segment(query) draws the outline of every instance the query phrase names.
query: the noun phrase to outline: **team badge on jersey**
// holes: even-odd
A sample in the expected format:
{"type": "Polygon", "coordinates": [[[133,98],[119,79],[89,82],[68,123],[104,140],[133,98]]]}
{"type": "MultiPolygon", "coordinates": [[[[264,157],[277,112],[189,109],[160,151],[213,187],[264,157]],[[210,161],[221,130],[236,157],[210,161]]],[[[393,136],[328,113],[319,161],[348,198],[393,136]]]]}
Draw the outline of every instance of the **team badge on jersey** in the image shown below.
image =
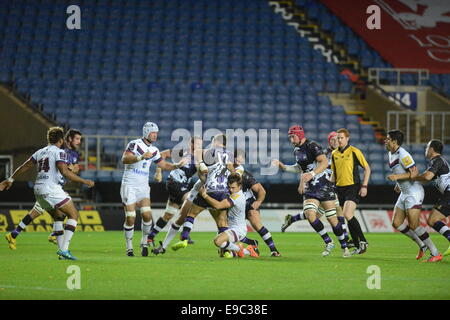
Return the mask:
{"type": "Polygon", "coordinates": [[[236,194],[232,194],[230,197],[234,200],[237,200],[235,199],[239,198],[240,194],[238,193],[234,193],[236,194]]]}
{"type": "Polygon", "coordinates": [[[407,157],[402,158],[402,162],[405,167],[407,167],[411,165],[413,163],[411,157],[409,156],[405,156],[407,157]]]}

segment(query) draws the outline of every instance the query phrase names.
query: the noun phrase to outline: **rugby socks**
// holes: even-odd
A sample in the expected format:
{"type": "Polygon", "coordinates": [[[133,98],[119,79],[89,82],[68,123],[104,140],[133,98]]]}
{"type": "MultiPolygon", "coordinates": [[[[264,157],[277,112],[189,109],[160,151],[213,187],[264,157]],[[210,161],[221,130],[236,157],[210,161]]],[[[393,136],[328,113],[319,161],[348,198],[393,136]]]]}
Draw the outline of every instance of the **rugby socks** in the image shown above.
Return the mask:
{"type": "Polygon", "coordinates": [[[11,236],[15,239],[26,227],[28,225],[32,222],[32,218],[28,213],[21,221],[17,227],[16,228],[16,229],[11,232],[11,236]]]}
{"type": "Polygon", "coordinates": [[[316,232],[320,234],[326,244],[327,244],[333,241],[331,239],[328,235],[324,228],[324,226],[322,222],[317,218],[316,219],[316,220],[311,223],[310,221],[310,223],[313,228],[316,232]]]}
{"type": "MultiPolygon", "coordinates": [[[[236,244],[229,241],[226,241],[220,245],[220,248],[223,250],[229,250],[237,253],[238,252],[242,249],[237,245],[236,244]]],[[[249,250],[244,248],[243,251],[245,255],[250,255],[250,251],[249,250]]],[[[234,254],[233,256],[235,256],[234,254]]]]}
{"type": "Polygon", "coordinates": [[[64,236],[64,232],[63,221],[55,221],[53,225],[53,231],[52,235],[56,237],[58,245],[58,247],[60,250],[63,246],[64,236]]]}
{"type": "Polygon", "coordinates": [[[218,230],[218,234],[225,232],[228,228],[229,227],[219,227],[218,230]]]}
{"type": "Polygon", "coordinates": [[[68,219],[65,226],[64,231],[64,237],[61,250],[66,251],[68,250],[71,239],[76,229],[77,223],[77,221],[73,219],[68,219]]]}
{"type": "Polygon", "coordinates": [[[256,245],[254,246],[258,245],[257,241],[255,240],[250,239],[246,237],[245,237],[240,241],[243,243],[250,245],[256,245]]]}
{"type": "Polygon", "coordinates": [[[420,240],[418,236],[414,231],[410,229],[408,225],[405,222],[396,229],[410,238],[417,243],[417,245],[421,248],[425,247],[425,244],[420,240]]]}
{"type": "Polygon", "coordinates": [[[332,227],[334,233],[338,239],[340,243],[342,249],[347,248],[347,243],[342,226],[342,225],[339,221],[338,224],[334,227],[332,227]]]}
{"type": "Polygon", "coordinates": [[[352,217],[348,222],[349,229],[352,239],[354,242],[355,246],[359,248],[359,242],[362,241],[367,242],[365,237],[363,233],[360,225],[358,219],[357,221],[356,217],[352,217]]]}
{"type": "Polygon", "coordinates": [[[144,220],[141,220],[141,226],[142,232],[141,245],[147,246],[147,239],[150,232],[152,228],[152,226],[153,224],[151,219],[149,222],[145,222],[144,220]]]}
{"type": "Polygon", "coordinates": [[[170,227],[162,245],[162,246],[165,250],[167,247],[176,235],[178,232],[180,228],[180,226],[175,223],[172,223],[170,227]]]}
{"type": "Polygon", "coordinates": [[[270,232],[263,226],[259,231],[257,231],[266,244],[270,249],[273,253],[273,251],[278,251],[276,248],[274,243],[270,232]]]}
{"type": "Polygon", "coordinates": [[[445,237],[449,242],[450,240],[450,230],[442,221],[438,221],[432,226],[434,230],[435,230],[445,237]]]}
{"type": "Polygon", "coordinates": [[[302,212],[296,215],[294,215],[291,217],[291,221],[292,223],[300,220],[304,220],[307,219],[304,213],[305,212],[302,212]]]}
{"type": "Polygon", "coordinates": [[[186,217],[183,227],[181,235],[181,241],[189,239],[189,237],[191,230],[192,230],[195,218],[193,217],[187,216],[189,217],[186,217]]]}
{"type": "Polygon", "coordinates": [[[148,239],[154,239],[155,236],[167,225],[168,221],[165,221],[161,216],[157,221],[155,225],[152,227],[150,232],[148,236],[148,239]]]}
{"type": "Polygon", "coordinates": [[[414,231],[420,239],[421,240],[423,241],[430,251],[432,256],[437,256],[439,253],[437,249],[434,244],[430,238],[428,233],[425,228],[421,227],[417,227],[414,231]]]}
{"type": "Polygon", "coordinates": [[[126,247],[127,251],[133,249],[133,245],[132,243],[134,232],[134,225],[130,226],[126,225],[126,222],[123,227],[124,227],[124,232],[126,243],[126,247]]]}
{"type": "Polygon", "coordinates": [[[345,217],[341,216],[338,216],[337,218],[342,227],[344,235],[346,240],[349,239],[348,234],[348,229],[346,223],[345,217]]]}

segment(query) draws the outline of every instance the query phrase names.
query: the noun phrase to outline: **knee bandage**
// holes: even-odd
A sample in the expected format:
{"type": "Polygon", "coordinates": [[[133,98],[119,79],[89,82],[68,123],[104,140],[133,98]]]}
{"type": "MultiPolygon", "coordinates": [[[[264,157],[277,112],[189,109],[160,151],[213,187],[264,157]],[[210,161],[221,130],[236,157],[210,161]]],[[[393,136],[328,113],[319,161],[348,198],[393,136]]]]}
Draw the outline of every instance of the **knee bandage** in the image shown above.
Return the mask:
{"type": "Polygon", "coordinates": [[[309,210],[311,210],[315,212],[319,211],[318,210],[318,206],[314,203],[309,203],[311,202],[304,204],[303,211],[306,212],[309,210]]]}
{"type": "Polygon", "coordinates": [[[336,208],[331,208],[333,209],[329,209],[325,210],[325,216],[328,218],[332,217],[336,215],[336,208]]]}
{"type": "Polygon", "coordinates": [[[38,202],[36,202],[33,208],[34,211],[35,209],[36,213],[37,211],[39,215],[42,215],[44,212],[44,210],[38,202]]]}
{"type": "Polygon", "coordinates": [[[136,211],[126,211],[125,214],[127,218],[130,217],[134,217],[132,218],[136,217],[136,211]]]}
{"type": "Polygon", "coordinates": [[[174,215],[178,213],[178,209],[167,204],[166,207],[165,212],[170,214],[174,215]]]}
{"type": "Polygon", "coordinates": [[[317,212],[318,213],[321,215],[325,215],[326,212],[325,209],[324,209],[320,206],[319,205],[317,212]]]}
{"type": "Polygon", "coordinates": [[[140,210],[141,214],[145,212],[149,212],[150,211],[151,213],[151,207],[147,206],[148,207],[141,207],[140,210]]]}

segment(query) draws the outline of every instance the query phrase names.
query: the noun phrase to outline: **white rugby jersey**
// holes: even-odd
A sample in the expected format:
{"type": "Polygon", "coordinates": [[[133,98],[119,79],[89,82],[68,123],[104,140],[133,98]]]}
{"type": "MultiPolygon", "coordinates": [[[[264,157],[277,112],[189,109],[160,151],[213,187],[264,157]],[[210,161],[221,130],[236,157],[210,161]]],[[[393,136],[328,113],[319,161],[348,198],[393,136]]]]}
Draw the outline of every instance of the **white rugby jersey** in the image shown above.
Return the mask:
{"type": "Polygon", "coordinates": [[[49,145],[35,152],[30,158],[37,166],[38,173],[36,179],[35,184],[59,185],[63,186],[65,181],[63,176],[60,172],[57,166],[57,163],[67,163],[67,156],[65,151],[61,149],[54,145],[49,145]]]}
{"type": "Polygon", "coordinates": [[[247,229],[245,214],[246,202],[245,196],[242,190],[238,191],[240,192],[231,195],[227,198],[233,206],[229,209],[227,214],[228,218],[228,227],[240,230],[245,234],[247,229]]]}
{"type": "Polygon", "coordinates": [[[137,156],[143,155],[144,153],[149,152],[152,154],[150,158],[142,160],[132,164],[125,164],[124,171],[122,179],[122,184],[137,186],[141,186],[143,185],[148,186],[149,182],[149,172],[150,166],[152,162],[157,163],[161,161],[162,159],[158,148],[152,145],[148,145],[143,139],[137,139],[129,142],[126,149],[127,152],[130,152],[137,156]]]}
{"type": "Polygon", "coordinates": [[[208,172],[207,177],[205,183],[205,188],[207,192],[219,191],[223,192],[228,190],[228,186],[227,184],[230,173],[226,166],[227,162],[233,161],[233,154],[229,151],[224,148],[213,148],[206,151],[204,158],[204,162],[208,167],[208,172]]]}
{"type": "MultiPolygon", "coordinates": [[[[409,172],[408,168],[410,168],[416,165],[411,155],[403,148],[399,147],[394,153],[389,152],[389,164],[391,171],[395,174],[401,174],[409,172]]],[[[397,182],[402,193],[406,194],[415,191],[419,189],[423,189],[422,185],[418,181],[404,180],[398,180],[397,182]]]]}

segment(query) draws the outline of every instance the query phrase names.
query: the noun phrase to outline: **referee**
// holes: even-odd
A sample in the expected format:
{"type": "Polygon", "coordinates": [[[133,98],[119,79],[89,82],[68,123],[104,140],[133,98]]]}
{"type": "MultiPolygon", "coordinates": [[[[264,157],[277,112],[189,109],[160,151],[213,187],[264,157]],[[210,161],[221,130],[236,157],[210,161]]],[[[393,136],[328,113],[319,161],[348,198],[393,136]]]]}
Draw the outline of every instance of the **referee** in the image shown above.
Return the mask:
{"type": "Polygon", "coordinates": [[[368,244],[358,221],[354,216],[355,209],[361,197],[367,196],[367,187],[371,171],[370,167],[361,151],[353,146],[349,145],[349,141],[350,135],[348,129],[342,128],[337,131],[337,136],[339,147],[332,152],[332,163],[333,179],[336,184],[336,189],[340,205],[343,209],[343,213],[348,222],[348,227],[352,238],[356,248],[352,254],[363,254],[367,249],[368,244]],[[364,176],[362,185],[360,179],[358,166],[364,167],[364,176]]]}

